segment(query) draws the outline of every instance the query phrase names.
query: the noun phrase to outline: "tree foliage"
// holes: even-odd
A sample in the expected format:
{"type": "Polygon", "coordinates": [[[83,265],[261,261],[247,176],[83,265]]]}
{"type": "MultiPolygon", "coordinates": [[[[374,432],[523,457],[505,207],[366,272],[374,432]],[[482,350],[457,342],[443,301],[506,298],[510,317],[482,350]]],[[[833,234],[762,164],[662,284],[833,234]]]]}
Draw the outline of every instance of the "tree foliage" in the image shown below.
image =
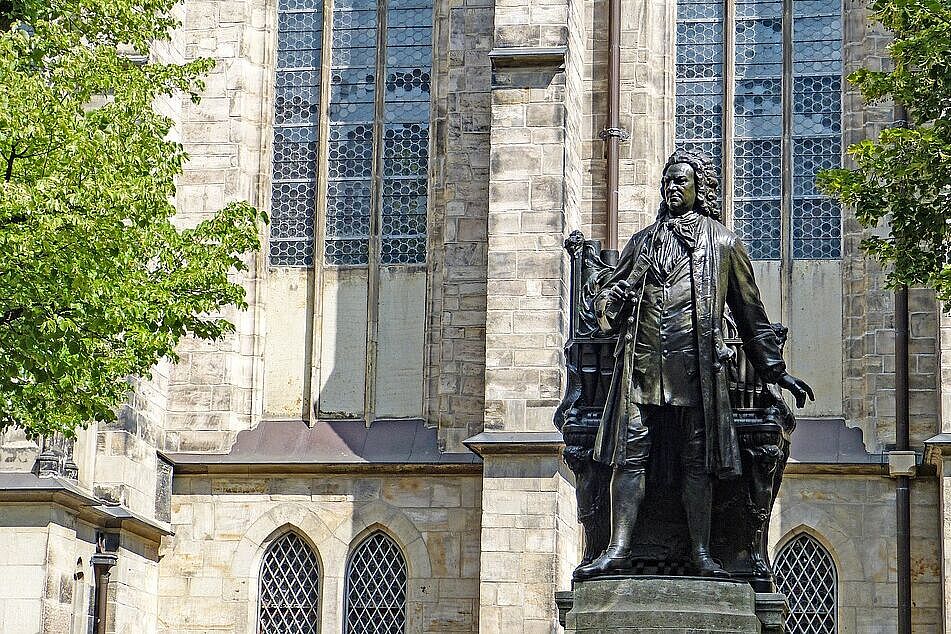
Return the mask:
{"type": "Polygon", "coordinates": [[[0,296],[0,427],[14,423],[35,435],[58,431],[70,435],[85,423],[114,419],[116,406],[127,396],[129,376],[145,375],[161,357],[175,358],[175,346],[184,335],[215,340],[233,327],[213,314],[227,306],[245,307],[244,290],[228,276],[244,267],[239,255],[259,247],[259,225],[265,216],[246,203],[234,203],[194,227],[178,228],[173,224],[175,183],[186,158],[182,145],[168,138],[173,122],[153,107],[158,100],[186,95],[198,102],[202,77],[214,63],[201,59],[183,64],[163,63],[147,56],[156,41],[167,40],[176,20],[169,16],[175,0],[6,0],[0,3],[0,296]]]}
{"type": "Polygon", "coordinates": [[[890,99],[907,107],[909,126],[888,128],[875,140],[864,140],[850,147],[848,152],[855,162],[855,169],[828,170],[820,175],[819,184],[822,189],[855,209],[858,221],[867,228],[887,227],[887,234],[867,236],[862,245],[866,252],[889,266],[888,282],[891,287],[901,283],[933,287],[941,301],[951,302],[951,265],[948,258],[951,247],[951,0],[874,0],[871,5],[873,17],[894,35],[888,49],[892,62],[887,70],[860,69],[849,76],[849,81],[858,87],[868,102],[880,102],[890,99]]]}

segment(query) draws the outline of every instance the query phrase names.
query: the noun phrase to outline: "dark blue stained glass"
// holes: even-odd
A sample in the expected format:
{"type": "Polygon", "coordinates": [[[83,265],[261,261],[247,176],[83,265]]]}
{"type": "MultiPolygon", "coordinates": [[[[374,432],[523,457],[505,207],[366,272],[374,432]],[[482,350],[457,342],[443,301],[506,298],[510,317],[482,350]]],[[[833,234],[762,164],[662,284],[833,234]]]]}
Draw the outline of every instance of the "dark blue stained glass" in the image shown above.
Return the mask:
{"type": "Polygon", "coordinates": [[[277,68],[275,80],[275,99],[269,253],[270,264],[277,266],[313,266],[314,217],[316,208],[317,132],[319,122],[322,32],[323,21],[322,4],[319,0],[278,0],[277,68]]]}
{"type": "Polygon", "coordinates": [[[793,166],[792,239],[793,257],[801,259],[835,259],[841,257],[841,212],[839,204],[819,192],[815,184],[816,176],[821,170],[840,166],[841,148],[841,13],[838,0],[811,0],[794,4],[793,37],[793,99],[792,144],[793,166]]]}
{"type": "Polygon", "coordinates": [[[724,11],[722,2],[680,0],[677,5],[676,56],[676,103],[675,136],[677,147],[706,154],[721,168],[723,128],[723,90],[724,56],[723,45],[724,11]]]}
{"type": "Polygon", "coordinates": [[[682,2],[678,4],[678,18],[685,21],[698,19],[711,18],[723,20],[723,6],[721,2],[703,3],[686,3],[682,2]]]}
{"type": "Polygon", "coordinates": [[[417,0],[389,0],[387,8],[386,73],[384,84],[383,181],[381,225],[381,261],[383,265],[424,263],[426,255],[427,185],[428,181],[432,56],[432,10],[417,0]]]}
{"type": "Polygon", "coordinates": [[[797,18],[803,16],[828,16],[841,14],[841,0],[795,0],[793,4],[793,15],[797,18]]]}
{"type": "Polygon", "coordinates": [[[387,18],[388,29],[394,29],[402,27],[423,27],[431,29],[433,22],[433,11],[431,5],[424,6],[417,2],[419,6],[412,8],[407,8],[397,11],[390,11],[387,18]]]}
{"type": "Polygon", "coordinates": [[[743,240],[753,260],[778,259],[781,254],[782,162],[783,111],[782,107],[783,41],[781,4],[771,0],[763,2],[746,2],[738,6],[734,30],[736,46],[734,97],[733,101],[734,129],[733,190],[735,231],[743,240]]]}
{"type": "Polygon", "coordinates": [[[841,236],[839,207],[816,191],[815,176],[820,170],[839,165],[841,149],[841,0],[793,0],[793,39],[784,45],[792,47],[793,102],[791,123],[793,164],[784,168],[792,171],[792,191],[783,192],[783,19],[782,0],[737,0],[734,4],[734,49],[731,53],[735,79],[732,129],[724,130],[721,109],[724,60],[722,51],[724,20],[723,3],[706,0],[682,0],[678,1],[676,56],[676,147],[701,151],[711,156],[719,167],[722,155],[723,134],[730,134],[734,139],[733,174],[734,215],[736,232],[744,238],[753,259],[780,259],[781,209],[791,197],[793,258],[838,258],[841,236]]]}
{"type": "Polygon", "coordinates": [[[762,2],[753,0],[748,2],[737,2],[734,7],[736,20],[747,20],[759,18],[774,18],[782,15],[782,4],[781,0],[777,0],[762,2]]]}
{"type": "Polygon", "coordinates": [[[323,0],[278,0],[278,11],[304,10],[310,10],[321,9],[323,5],[323,0]]]}
{"type": "Polygon", "coordinates": [[[335,3],[331,71],[328,207],[325,252],[328,265],[366,265],[369,256],[370,218],[378,196],[381,204],[382,264],[412,264],[425,262],[431,73],[432,65],[432,4],[419,0],[390,0],[385,10],[386,30],[382,64],[385,76],[377,78],[378,15],[375,2],[367,0],[341,0],[335,3]],[[381,166],[382,191],[374,194],[370,187],[377,163],[381,166]],[[382,119],[383,139],[374,140],[374,121],[382,119]],[[384,91],[382,112],[378,112],[378,90],[384,91]]]}
{"type": "Polygon", "coordinates": [[[378,14],[375,3],[364,0],[344,0],[335,3],[331,44],[331,91],[328,110],[329,123],[327,213],[325,223],[325,262],[332,265],[363,265],[368,263],[368,248],[373,200],[369,185],[372,181],[374,161],[374,122],[376,118],[376,103],[378,14]]]}

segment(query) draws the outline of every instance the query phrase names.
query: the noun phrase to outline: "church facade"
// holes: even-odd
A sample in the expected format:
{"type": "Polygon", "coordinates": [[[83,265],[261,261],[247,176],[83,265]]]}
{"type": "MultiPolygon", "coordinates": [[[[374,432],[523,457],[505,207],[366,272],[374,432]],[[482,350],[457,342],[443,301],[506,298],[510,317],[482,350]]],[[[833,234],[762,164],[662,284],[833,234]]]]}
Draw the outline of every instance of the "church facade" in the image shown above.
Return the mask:
{"type": "MultiPolygon", "coordinates": [[[[182,222],[195,222],[236,199],[270,211],[261,253],[247,256],[248,309],[228,313],[236,332],[217,343],[183,342],[178,363],[157,365],[150,377],[136,379],[116,422],[81,431],[74,442],[51,437],[35,443],[14,430],[0,436],[0,631],[7,633],[369,632],[538,634],[561,631],[554,592],[567,589],[583,548],[573,483],[552,418],[563,396],[570,269],[562,244],[575,229],[596,240],[605,238],[606,0],[186,0],[176,9],[183,25],[154,55],[169,59],[215,58],[202,101],[162,102],[190,156],[176,196],[182,222]]],[[[911,577],[913,631],[942,632],[951,591],[951,487],[944,457],[951,452],[951,325],[927,290],[910,291],[909,394],[913,456],[895,454],[895,312],[880,266],[863,258],[855,217],[815,191],[815,172],[842,164],[845,148],[893,123],[890,105],[866,105],[843,77],[856,68],[885,64],[887,37],[871,24],[864,4],[834,0],[627,0],[621,10],[621,130],[619,216],[620,245],[655,218],[663,162],[677,146],[704,151],[720,166],[724,221],[745,240],[769,316],[790,328],[787,365],[815,388],[818,399],[799,412],[789,466],[770,524],[770,551],[792,607],[787,633],[897,632],[896,473],[911,473],[911,577]]]]}

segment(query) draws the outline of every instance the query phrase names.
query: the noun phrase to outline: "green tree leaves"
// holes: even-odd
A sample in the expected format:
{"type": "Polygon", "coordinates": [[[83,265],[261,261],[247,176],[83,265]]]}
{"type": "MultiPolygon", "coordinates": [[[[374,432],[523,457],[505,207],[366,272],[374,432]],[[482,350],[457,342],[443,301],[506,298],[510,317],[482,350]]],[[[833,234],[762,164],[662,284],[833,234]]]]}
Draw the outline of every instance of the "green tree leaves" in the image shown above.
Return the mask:
{"type": "Polygon", "coordinates": [[[153,107],[157,100],[186,93],[196,100],[202,88],[200,77],[214,65],[209,59],[174,65],[144,59],[155,40],[168,40],[173,0],[0,0],[0,101],[0,427],[14,423],[34,434],[71,433],[91,421],[113,419],[115,407],[127,396],[129,376],[146,374],[161,357],[174,357],[176,344],[185,335],[214,340],[233,328],[216,314],[227,306],[245,307],[244,289],[228,277],[246,267],[240,255],[259,248],[259,225],[266,217],[246,203],[234,203],[191,229],[173,225],[175,182],[187,157],[182,146],[168,137],[173,123],[153,107]]]}
{"type": "Polygon", "coordinates": [[[859,88],[867,101],[876,102],[891,98],[907,107],[912,128],[897,127],[884,130],[877,141],[866,140],[852,146],[848,151],[856,165],[855,169],[828,170],[819,175],[819,187],[855,209],[858,221],[865,227],[885,229],[884,235],[873,235],[862,241],[863,250],[891,267],[887,279],[890,286],[904,283],[935,288],[939,301],[951,302],[951,108],[951,0],[877,0],[871,4],[875,18],[895,36],[889,47],[893,69],[880,71],[861,69],[851,74],[848,79],[859,88]]]}

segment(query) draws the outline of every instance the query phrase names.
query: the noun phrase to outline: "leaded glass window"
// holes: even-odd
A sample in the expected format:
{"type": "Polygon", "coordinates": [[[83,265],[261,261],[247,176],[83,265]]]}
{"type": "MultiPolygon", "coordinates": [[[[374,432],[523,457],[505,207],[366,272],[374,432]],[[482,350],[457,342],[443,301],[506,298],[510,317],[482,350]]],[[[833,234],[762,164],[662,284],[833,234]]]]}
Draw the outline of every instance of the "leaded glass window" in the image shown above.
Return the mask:
{"type": "Polygon", "coordinates": [[[320,579],[319,563],[315,554],[299,535],[290,532],[275,540],[266,551],[261,568],[258,634],[316,634],[319,630],[319,601],[320,579]]]}
{"type": "Polygon", "coordinates": [[[737,0],[726,6],[722,0],[680,0],[678,7],[677,56],[677,147],[704,151],[726,169],[725,207],[732,210],[735,231],[743,238],[754,260],[804,259],[834,259],[840,257],[840,209],[834,201],[817,193],[814,179],[819,170],[840,165],[841,141],[841,19],[840,0],[737,0]],[[785,4],[790,4],[792,19],[787,25],[783,18],[785,4]]]}
{"type": "Polygon", "coordinates": [[[432,59],[432,0],[334,0],[330,36],[330,91],[326,98],[327,124],[327,183],[316,183],[319,115],[323,108],[320,91],[322,0],[279,0],[278,64],[272,197],[271,264],[312,266],[318,196],[325,195],[326,211],[323,233],[324,263],[342,266],[367,265],[371,258],[384,265],[425,263],[429,144],[430,90],[432,59]]]}
{"type": "Polygon", "coordinates": [[[322,0],[278,0],[278,33],[271,199],[270,260],[273,265],[295,265],[304,266],[313,265],[314,225],[316,202],[317,147],[320,96],[322,25],[323,17],[322,0]]]}
{"type": "Polygon", "coordinates": [[[678,4],[676,75],[677,79],[676,134],[679,147],[703,153],[709,156],[721,167],[724,86],[723,41],[723,5],[721,0],[683,0],[678,4]]]}
{"type": "Polygon", "coordinates": [[[432,31],[432,6],[429,0],[390,0],[381,8],[375,0],[341,0],[334,7],[330,115],[330,146],[327,225],[325,240],[325,261],[332,265],[363,265],[375,256],[383,264],[417,264],[425,261],[432,31]],[[373,254],[374,236],[379,236],[379,254],[373,254]]]}
{"type": "Polygon", "coordinates": [[[840,212],[838,204],[815,189],[815,176],[820,170],[840,165],[841,141],[841,19],[838,0],[800,0],[793,4],[793,91],[794,97],[792,131],[793,179],[792,238],[793,257],[811,259],[839,258],[840,254],[840,212]]]}
{"type": "Polygon", "coordinates": [[[345,634],[403,634],[405,627],[407,567],[403,555],[396,543],[384,533],[376,532],[361,543],[352,554],[347,569],[345,605],[345,634]]]}
{"type": "Polygon", "coordinates": [[[383,140],[382,234],[382,264],[416,264],[425,260],[430,93],[432,58],[432,9],[426,0],[389,0],[387,13],[383,140]]]}
{"type": "Polygon", "coordinates": [[[784,546],[775,559],[774,568],[779,591],[786,595],[790,608],[786,621],[786,634],[834,634],[837,630],[836,610],[837,602],[837,576],[834,562],[828,551],[812,536],[802,532],[784,546]]]}

